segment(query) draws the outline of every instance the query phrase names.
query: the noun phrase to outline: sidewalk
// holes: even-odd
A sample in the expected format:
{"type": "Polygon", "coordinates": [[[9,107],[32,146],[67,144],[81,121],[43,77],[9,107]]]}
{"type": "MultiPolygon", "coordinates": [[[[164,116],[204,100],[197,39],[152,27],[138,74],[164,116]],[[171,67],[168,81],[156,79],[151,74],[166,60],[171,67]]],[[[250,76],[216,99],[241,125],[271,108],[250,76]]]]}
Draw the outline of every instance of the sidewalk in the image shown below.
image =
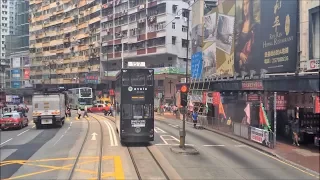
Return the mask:
{"type": "MultiPolygon", "coordinates": [[[[264,152],[270,155],[277,157],[282,160],[284,161],[288,161],[293,164],[297,166],[306,170],[311,170],[315,172],[320,173],[320,160],[319,162],[320,156],[319,149],[313,149],[302,146],[303,147],[297,147],[290,144],[285,143],[281,142],[278,141],[275,148],[273,149],[268,148],[261,145],[252,141],[237,136],[231,133],[226,132],[222,129],[217,130],[212,128],[205,127],[205,129],[230,138],[243,143],[249,146],[264,152]]],[[[155,118],[159,119],[160,120],[173,119],[178,120],[175,115],[172,115],[172,113],[166,113],[163,115],[155,114],[155,118]]],[[[182,115],[181,114],[180,119],[181,120],[182,119],[182,115]]]]}

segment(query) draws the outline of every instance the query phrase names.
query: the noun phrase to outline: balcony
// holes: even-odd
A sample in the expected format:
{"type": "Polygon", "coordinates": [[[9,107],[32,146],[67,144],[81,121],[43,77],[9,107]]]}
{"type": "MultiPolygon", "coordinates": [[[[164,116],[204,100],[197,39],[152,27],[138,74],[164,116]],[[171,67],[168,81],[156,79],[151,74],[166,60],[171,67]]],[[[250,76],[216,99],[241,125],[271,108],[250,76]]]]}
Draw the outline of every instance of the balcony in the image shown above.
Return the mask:
{"type": "Polygon", "coordinates": [[[65,73],[65,69],[57,69],[56,72],[56,74],[64,74],[65,73]]]}
{"type": "Polygon", "coordinates": [[[50,42],[43,42],[42,45],[42,47],[49,47],[50,46],[50,42]]]}
{"type": "Polygon", "coordinates": [[[72,17],[68,17],[63,19],[63,23],[67,23],[71,22],[74,18],[72,17]]]}
{"type": "Polygon", "coordinates": [[[90,36],[88,35],[90,34],[84,33],[79,34],[77,36],[77,40],[82,39],[90,36]]]}
{"type": "Polygon", "coordinates": [[[64,58],[63,63],[66,64],[70,64],[71,62],[71,58],[64,58]]]}
{"type": "Polygon", "coordinates": [[[77,29],[82,29],[88,27],[88,23],[86,22],[85,22],[81,23],[81,24],[77,26],[77,29]]]}
{"type": "Polygon", "coordinates": [[[52,8],[57,7],[57,2],[54,2],[48,5],[50,6],[48,7],[52,8]]]}
{"type": "Polygon", "coordinates": [[[42,48],[42,43],[36,43],[35,46],[35,48],[42,48]]]}
{"type": "Polygon", "coordinates": [[[100,17],[98,17],[100,16],[96,17],[92,19],[89,20],[89,24],[92,24],[96,22],[100,21],[100,17]]]}
{"type": "Polygon", "coordinates": [[[69,27],[65,27],[63,31],[65,32],[63,33],[69,33],[77,30],[77,29],[76,25],[69,27]]]}
{"type": "Polygon", "coordinates": [[[63,44],[63,39],[60,39],[56,40],[50,41],[50,46],[54,46],[58,45],[63,44]]]}
{"type": "Polygon", "coordinates": [[[89,49],[89,46],[87,45],[83,45],[85,46],[80,46],[78,47],[78,51],[83,51],[89,49]]]}
{"type": "Polygon", "coordinates": [[[47,34],[45,35],[50,36],[56,36],[57,35],[57,31],[49,31],[45,33],[47,34]]]}

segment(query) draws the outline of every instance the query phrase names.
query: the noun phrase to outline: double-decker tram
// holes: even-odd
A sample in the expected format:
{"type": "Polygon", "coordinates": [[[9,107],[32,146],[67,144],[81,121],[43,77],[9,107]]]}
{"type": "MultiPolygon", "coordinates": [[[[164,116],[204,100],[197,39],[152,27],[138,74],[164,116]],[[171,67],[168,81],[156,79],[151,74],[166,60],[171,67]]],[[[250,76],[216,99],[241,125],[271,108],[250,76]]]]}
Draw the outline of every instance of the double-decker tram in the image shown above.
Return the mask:
{"type": "Polygon", "coordinates": [[[115,99],[115,103],[116,117],[115,115],[116,123],[116,127],[119,134],[120,140],[123,143],[133,143],[135,142],[140,143],[154,141],[154,75],[154,71],[153,69],[137,67],[130,67],[128,68],[121,69],[117,76],[116,80],[115,99]]]}

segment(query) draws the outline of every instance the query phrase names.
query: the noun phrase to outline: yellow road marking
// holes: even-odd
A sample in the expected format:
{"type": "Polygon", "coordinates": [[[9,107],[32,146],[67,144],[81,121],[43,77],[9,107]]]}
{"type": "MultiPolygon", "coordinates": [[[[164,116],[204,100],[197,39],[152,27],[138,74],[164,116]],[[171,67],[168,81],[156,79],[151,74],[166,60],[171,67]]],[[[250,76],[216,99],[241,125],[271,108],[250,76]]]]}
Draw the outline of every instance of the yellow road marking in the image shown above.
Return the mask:
{"type": "MultiPolygon", "coordinates": [[[[71,158],[46,159],[29,161],[17,160],[1,162],[4,165],[15,164],[19,164],[32,166],[36,166],[50,169],[46,170],[35,172],[13,177],[7,179],[5,180],[17,179],[45,173],[57,170],[70,170],[73,165],[74,164],[69,164],[61,167],[57,166],[53,166],[40,164],[34,164],[32,163],[43,162],[53,161],[64,160],[75,160],[76,158],[75,157],[71,158]]],[[[102,178],[113,177],[117,180],[124,180],[124,173],[122,167],[121,159],[120,156],[104,156],[103,155],[102,160],[109,160],[113,159],[114,163],[114,172],[106,172],[101,174],[102,178]]],[[[83,157],[78,160],[88,159],[88,160],[77,164],[77,166],[79,165],[91,163],[100,161],[98,160],[100,159],[97,156],[93,157],[83,157]]],[[[81,169],[77,169],[76,167],[75,171],[94,175],[96,175],[99,173],[96,171],[81,169]]],[[[92,179],[96,179],[98,178],[94,178],[92,179]]]]}
{"type": "Polygon", "coordinates": [[[122,166],[122,164],[120,156],[115,156],[114,159],[114,163],[115,175],[115,179],[118,180],[124,180],[125,178],[124,179],[124,174],[122,166]]]}
{"type": "MultiPolygon", "coordinates": [[[[18,160],[4,161],[0,162],[1,163],[9,163],[26,162],[38,162],[55,161],[70,160],[74,160],[77,158],[75,157],[70,157],[66,158],[60,158],[48,159],[32,160],[18,160]]],[[[97,159],[100,157],[96,156],[83,156],[85,157],[80,157],[79,160],[90,159],[97,159]]],[[[113,159],[113,156],[104,156],[101,158],[106,159],[113,159]]]]}
{"type": "Polygon", "coordinates": [[[248,148],[250,148],[257,152],[259,152],[259,153],[271,158],[278,161],[279,162],[289,166],[304,173],[313,177],[317,177],[315,178],[320,179],[320,176],[310,173],[291,164],[288,163],[282,160],[280,160],[280,159],[265,153],[258,150],[254,148],[250,147],[248,148]]]}
{"type": "MultiPolygon", "coordinates": [[[[65,168],[69,168],[73,166],[73,164],[70,164],[65,166],[53,168],[48,170],[40,171],[27,174],[22,174],[24,175],[17,176],[10,178],[9,178],[5,180],[17,179],[26,177],[35,175],[44,173],[53,171],[58,170],[63,170],[65,168]]],[[[80,165],[85,164],[93,162],[97,162],[99,160],[96,160],[92,161],[87,161],[77,164],[80,165]]]]}

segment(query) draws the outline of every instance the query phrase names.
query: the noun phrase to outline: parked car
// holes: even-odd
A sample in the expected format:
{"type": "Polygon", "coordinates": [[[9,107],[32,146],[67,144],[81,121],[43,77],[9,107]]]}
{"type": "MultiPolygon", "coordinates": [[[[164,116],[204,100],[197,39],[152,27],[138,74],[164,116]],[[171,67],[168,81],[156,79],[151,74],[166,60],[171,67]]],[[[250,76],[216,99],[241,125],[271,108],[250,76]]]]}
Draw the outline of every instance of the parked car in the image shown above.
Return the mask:
{"type": "Polygon", "coordinates": [[[9,129],[10,128],[16,128],[21,129],[26,126],[28,126],[29,121],[27,117],[25,116],[20,112],[13,112],[9,113],[4,113],[2,117],[0,119],[0,124],[1,130],[9,129]]]}
{"type": "Polygon", "coordinates": [[[110,110],[110,106],[108,106],[104,104],[96,104],[92,106],[93,107],[88,108],[88,111],[93,113],[94,112],[101,112],[105,113],[109,111],[110,110]]]}

